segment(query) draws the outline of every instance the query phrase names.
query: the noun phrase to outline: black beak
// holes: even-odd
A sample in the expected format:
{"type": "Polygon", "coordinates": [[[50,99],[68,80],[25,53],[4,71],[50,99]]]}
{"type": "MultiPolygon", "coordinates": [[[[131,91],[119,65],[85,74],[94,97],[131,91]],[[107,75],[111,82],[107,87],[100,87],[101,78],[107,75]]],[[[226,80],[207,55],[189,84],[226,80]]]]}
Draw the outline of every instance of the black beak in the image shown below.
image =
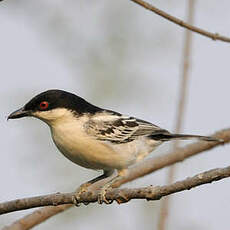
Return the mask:
{"type": "Polygon", "coordinates": [[[24,107],[20,108],[19,110],[17,110],[9,115],[7,119],[7,120],[10,119],[15,119],[25,117],[30,115],[29,111],[26,111],[24,107]]]}

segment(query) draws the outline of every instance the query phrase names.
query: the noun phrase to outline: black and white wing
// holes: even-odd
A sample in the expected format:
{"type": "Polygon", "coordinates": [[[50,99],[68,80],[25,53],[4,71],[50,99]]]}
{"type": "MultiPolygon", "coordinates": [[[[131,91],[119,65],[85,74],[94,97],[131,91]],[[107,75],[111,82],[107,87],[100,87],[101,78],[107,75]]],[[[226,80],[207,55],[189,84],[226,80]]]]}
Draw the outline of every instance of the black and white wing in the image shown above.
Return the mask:
{"type": "Polygon", "coordinates": [[[86,127],[87,133],[93,136],[99,140],[106,141],[119,144],[124,143],[130,142],[142,136],[148,136],[154,139],[154,135],[158,141],[159,139],[157,136],[164,134],[169,134],[169,132],[149,122],[132,117],[124,116],[120,114],[116,113],[109,112],[106,112],[95,115],[87,124],[86,127]]]}

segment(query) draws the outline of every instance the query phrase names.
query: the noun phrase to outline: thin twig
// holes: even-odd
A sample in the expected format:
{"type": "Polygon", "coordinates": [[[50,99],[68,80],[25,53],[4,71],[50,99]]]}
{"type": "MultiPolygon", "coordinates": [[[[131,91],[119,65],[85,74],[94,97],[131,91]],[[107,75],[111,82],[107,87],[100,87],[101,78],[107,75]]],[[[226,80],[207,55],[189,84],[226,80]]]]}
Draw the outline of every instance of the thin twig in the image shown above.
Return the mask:
{"type": "MultiPolygon", "coordinates": [[[[214,134],[213,137],[224,140],[221,142],[199,142],[192,144],[190,144],[182,148],[178,148],[175,152],[170,153],[160,157],[150,158],[139,164],[135,167],[130,169],[127,177],[123,180],[116,184],[118,188],[120,185],[136,179],[137,178],[142,177],[153,172],[165,167],[184,160],[195,155],[211,149],[215,147],[219,146],[225,143],[230,143],[230,129],[225,129],[214,134]]],[[[30,214],[30,220],[31,226],[35,226],[34,222],[35,223],[40,223],[48,218],[52,216],[49,214],[47,218],[44,214],[44,210],[41,209],[38,211],[42,210],[41,215],[38,215],[37,211],[30,214]]],[[[14,224],[10,226],[9,225],[8,230],[26,230],[31,228],[14,228],[15,224],[14,224]]],[[[52,211],[53,215],[59,213],[58,207],[49,207],[52,211]]],[[[27,219],[27,216],[17,221],[18,223],[22,222],[26,223],[27,219]]],[[[67,208],[70,206],[66,206],[62,206],[67,208]]],[[[43,209],[49,208],[47,207],[43,209]]],[[[1,205],[0,208],[1,211],[1,205]]]]}
{"type": "MultiPolygon", "coordinates": [[[[179,133],[182,131],[182,127],[184,119],[186,101],[187,97],[189,75],[189,71],[191,64],[191,56],[192,36],[192,32],[186,29],[185,34],[184,44],[183,55],[183,67],[181,75],[181,79],[179,95],[177,114],[176,118],[176,122],[175,133],[179,133]]],[[[168,218],[169,208],[170,197],[168,195],[162,202],[161,206],[159,219],[158,222],[158,230],[165,230],[166,228],[166,223],[168,218]]],[[[188,1],[187,10],[187,20],[189,24],[193,24],[194,18],[194,14],[195,0],[190,0],[188,1]]],[[[175,165],[172,165],[169,170],[167,178],[167,184],[169,184],[173,183],[175,175],[176,167],[175,165]]],[[[179,141],[175,141],[173,146],[173,150],[177,149],[179,145],[179,141]]]]}
{"type": "Polygon", "coordinates": [[[202,29],[198,27],[186,23],[178,18],[175,17],[161,10],[146,2],[142,0],[129,0],[145,8],[146,9],[151,11],[172,22],[178,25],[194,32],[198,33],[202,35],[210,38],[213,40],[219,40],[225,42],[230,42],[230,38],[228,37],[223,36],[217,33],[212,33],[208,31],[202,29]]]}
{"type": "MultiPolygon", "coordinates": [[[[142,188],[128,189],[127,188],[121,189],[112,189],[106,193],[106,198],[111,201],[116,200],[119,204],[128,202],[133,199],[145,199],[149,201],[152,200],[158,200],[165,196],[178,192],[185,190],[189,190],[200,185],[210,183],[214,181],[220,180],[227,177],[230,177],[230,166],[223,168],[214,169],[198,174],[190,178],[174,183],[170,185],[162,186],[155,186],[157,187],[150,186],[142,188]]],[[[73,204],[73,200],[72,198],[75,193],[61,193],[35,197],[20,199],[12,201],[7,202],[0,204],[0,214],[6,213],[38,207],[47,206],[54,206],[66,204],[73,204]]],[[[98,191],[91,192],[86,192],[80,195],[79,202],[83,203],[87,202],[88,203],[97,202],[98,196],[98,191]]]]}

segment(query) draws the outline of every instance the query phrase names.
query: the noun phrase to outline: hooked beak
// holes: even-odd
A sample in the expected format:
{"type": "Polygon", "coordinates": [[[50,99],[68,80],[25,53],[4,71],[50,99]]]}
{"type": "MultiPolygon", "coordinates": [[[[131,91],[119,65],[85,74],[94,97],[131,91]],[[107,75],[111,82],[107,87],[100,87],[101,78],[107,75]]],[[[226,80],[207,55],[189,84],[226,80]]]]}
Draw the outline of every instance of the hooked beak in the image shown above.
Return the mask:
{"type": "Polygon", "coordinates": [[[30,112],[25,110],[25,108],[23,107],[15,111],[8,116],[7,120],[10,119],[15,119],[25,117],[30,115],[30,112]]]}

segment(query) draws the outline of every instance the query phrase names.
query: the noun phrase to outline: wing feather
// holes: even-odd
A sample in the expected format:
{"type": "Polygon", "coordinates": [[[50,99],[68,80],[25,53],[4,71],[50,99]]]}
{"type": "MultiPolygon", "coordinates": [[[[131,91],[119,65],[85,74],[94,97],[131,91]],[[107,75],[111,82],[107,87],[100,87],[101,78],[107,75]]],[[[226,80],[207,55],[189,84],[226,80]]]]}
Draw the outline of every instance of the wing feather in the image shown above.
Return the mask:
{"type": "Polygon", "coordinates": [[[168,131],[161,128],[149,122],[132,117],[125,116],[118,114],[112,114],[104,113],[104,115],[92,117],[87,124],[87,133],[93,136],[99,140],[106,141],[119,144],[124,143],[130,142],[142,136],[150,136],[164,133],[168,133],[168,131]]]}

